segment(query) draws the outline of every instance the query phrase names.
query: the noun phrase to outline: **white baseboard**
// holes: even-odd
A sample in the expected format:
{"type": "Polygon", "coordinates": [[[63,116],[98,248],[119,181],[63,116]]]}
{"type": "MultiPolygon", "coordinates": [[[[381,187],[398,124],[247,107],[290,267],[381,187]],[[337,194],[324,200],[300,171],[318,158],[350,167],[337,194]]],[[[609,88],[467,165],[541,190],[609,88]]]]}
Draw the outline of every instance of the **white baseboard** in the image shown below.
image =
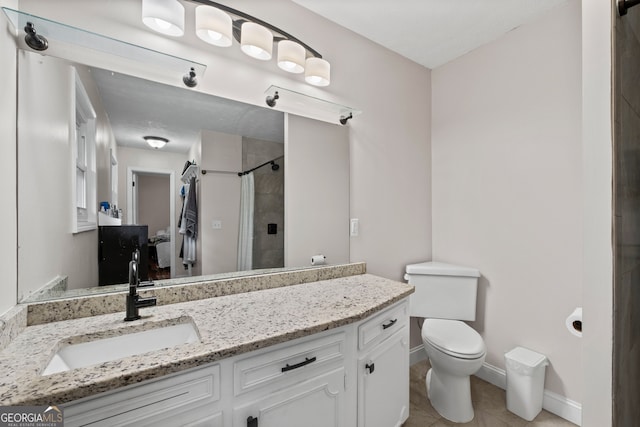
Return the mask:
{"type": "Polygon", "coordinates": [[[545,389],[543,399],[543,408],[548,411],[581,427],[582,413],[582,408],[581,404],[569,399],[564,396],[555,393],[545,389]]]}
{"type": "MultiPolygon", "coordinates": [[[[563,396],[545,389],[543,396],[543,408],[548,411],[579,426],[581,425],[582,413],[582,408],[580,403],[571,400],[563,396]]],[[[496,367],[485,362],[480,369],[475,375],[479,378],[492,384],[502,389],[506,389],[506,371],[496,367]]],[[[427,358],[423,345],[410,349],[410,361],[411,365],[419,362],[427,358]]]]}
{"type": "Polygon", "coordinates": [[[426,351],[424,349],[424,345],[421,345],[410,349],[410,366],[420,362],[427,359],[426,351]]]}
{"type": "Polygon", "coordinates": [[[506,391],[506,374],[505,370],[496,367],[485,362],[480,369],[475,375],[479,378],[496,386],[506,391]]]}

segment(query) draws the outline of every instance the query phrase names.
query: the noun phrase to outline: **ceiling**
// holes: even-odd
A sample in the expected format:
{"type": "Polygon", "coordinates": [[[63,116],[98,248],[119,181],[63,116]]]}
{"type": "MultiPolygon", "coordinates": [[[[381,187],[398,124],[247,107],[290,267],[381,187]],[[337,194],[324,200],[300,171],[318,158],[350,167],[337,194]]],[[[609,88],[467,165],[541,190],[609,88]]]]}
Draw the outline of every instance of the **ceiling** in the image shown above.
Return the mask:
{"type": "Polygon", "coordinates": [[[444,64],[498,38],[504,34],[568,0],[367,0],[292,0],[296,3],[415,62],[432,69],[444,64]]]}
{"type": "Polygon", "coordinates": [[[275,142],[284,142],[284,116],[282,112],[214,96],[184,88],[166,85],[93,67],[91,72],[97,85],[118,145],[139,148],[150,148],[141,137],[147,135],[164,137],[171,141],[161,150],[186,153],[193,144],[200,140],[200,130],[204,129],[275,142]]]}

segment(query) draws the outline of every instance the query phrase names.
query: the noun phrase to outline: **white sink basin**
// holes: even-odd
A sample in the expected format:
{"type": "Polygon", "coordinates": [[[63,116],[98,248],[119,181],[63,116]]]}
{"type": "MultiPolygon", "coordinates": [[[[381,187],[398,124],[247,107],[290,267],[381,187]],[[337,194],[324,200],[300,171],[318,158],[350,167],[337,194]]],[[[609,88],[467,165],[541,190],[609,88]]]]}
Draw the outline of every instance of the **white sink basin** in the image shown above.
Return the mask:
{"type": "Polygon", "coordinates": [[[57,351],[41,375],[49,375],[55,373],[98,364],[152,351],[200,341],[198,331],[193,323],[182,323],[113,337],[99,339],[92,341],[75,344],[64,345],[57,351]]]}

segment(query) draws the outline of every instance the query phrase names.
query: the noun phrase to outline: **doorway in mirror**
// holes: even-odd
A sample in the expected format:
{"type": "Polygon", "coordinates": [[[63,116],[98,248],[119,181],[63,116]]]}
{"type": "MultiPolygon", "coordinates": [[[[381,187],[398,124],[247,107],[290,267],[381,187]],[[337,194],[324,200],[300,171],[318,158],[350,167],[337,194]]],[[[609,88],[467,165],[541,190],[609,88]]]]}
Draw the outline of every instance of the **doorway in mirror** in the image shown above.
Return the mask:
{"type": "Polygon", "coordinates": [[[171,219],[170,192],[170,176],[166,174],[146,173],[137,172],[135,182],[138,191],[135,199],[137,217],[133,220],[138,224],[146,224],[149,231],[148,241],[149,245],[149,267],[148,272],[149,280],[171,279],[171,259],[170,248],[172,234],[170,224],[171,219]]]}

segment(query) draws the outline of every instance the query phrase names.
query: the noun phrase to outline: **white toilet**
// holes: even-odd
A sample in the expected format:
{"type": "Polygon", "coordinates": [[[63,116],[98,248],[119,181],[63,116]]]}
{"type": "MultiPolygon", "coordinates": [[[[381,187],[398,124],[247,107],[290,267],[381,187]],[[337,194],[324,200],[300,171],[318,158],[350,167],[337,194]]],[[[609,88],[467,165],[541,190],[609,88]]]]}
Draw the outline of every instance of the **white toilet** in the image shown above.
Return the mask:
{"type": "Polygon", "coordinates": [[[486,348],[482,337],[473,329],[462,321],[475,321],[476,309],[477,281],[481,274],[477,269],[452,265],[438,262],[426,262],[407,266],[405,278],[410,284],[415,286],[415,293],[410,296],[410,316],[425,318],[421,333],[425,349],[431,365],[426,377],[427,393],[433,407],[445,418],[453,422],[462,423],[471,421],[474,416],[470,390],[470,376],[479,370],[485,358],[486,348]]]}

